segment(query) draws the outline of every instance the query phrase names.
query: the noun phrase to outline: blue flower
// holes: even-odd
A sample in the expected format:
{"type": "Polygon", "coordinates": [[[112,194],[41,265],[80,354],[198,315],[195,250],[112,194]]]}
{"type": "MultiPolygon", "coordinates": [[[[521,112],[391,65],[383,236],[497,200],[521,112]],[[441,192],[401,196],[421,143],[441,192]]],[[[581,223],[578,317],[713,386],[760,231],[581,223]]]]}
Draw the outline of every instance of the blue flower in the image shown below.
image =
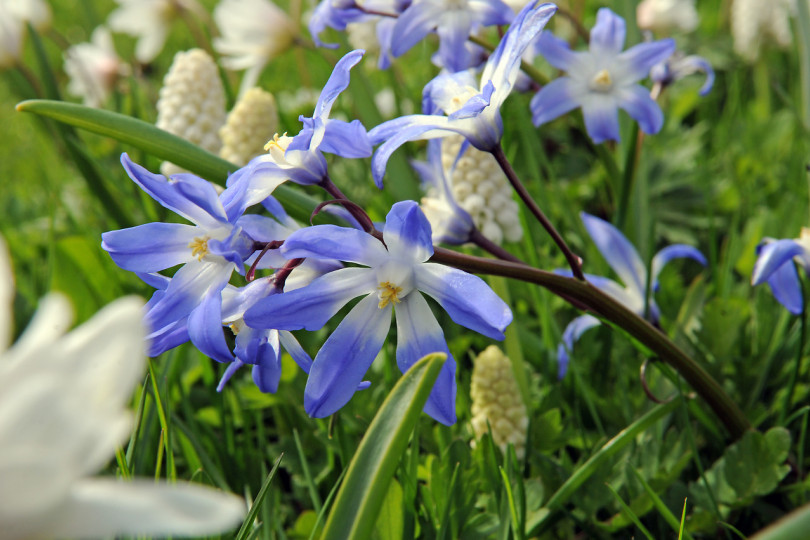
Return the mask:
{"type": "Polygon", "coordinates": [[[439,63],[450,72],[457,72],[473,67],[477,64],[475,56],[467,46],[468,37],[480,27],[509,24],[515,15],[510,7],[500,0],[415,0],[399,17],[393,29],[391,53],[396,57],[401,56],[431,32],[436,32],[439,38],[439,63]]]}
{"type": "MultiPolygon", "coordinates": [[[[623,282],[624,286],[608,278],[586,274],[586,280],[639,316],[645,316],[646,292],[648,277],[647,270],[635,248],[619,230],[609,223],[582,211],[581,216],[587,231],[607,262],[623,282]]],[[[657,279],[660,272],[673,258],[690,258],[705,266],[707,262],[702,253],[692,246],[677,244],[664,247],[653,257],[650,276],[652,293],[657,291],[659,286],[657,279]]],[[[573,320],[563,332],[563,343],[558,346],[558,360],[559,378],[566,374],[570,354],[574,344],[584,332],[600,323],[596,316],[584,315],[573,320]]],[[[649,318],[653,324],[658,324],[661,312],[651,296],[647,310],[649,318]]],[[[556,273],[571,276],[571,271],[557,269],[556,273]]]]}
{"type": "MultiPolygon", "coordinates": [[[[190,221],[193,225],[178,223],[151,223],[102,234],[102,245],[118,266],[136,273],[158,289],[146,306],[145,323],[151,333],[149,353],[154,356],[188,339],[184,320],[200,307],[206,297],[218,294],[225,287],[234,271],[244,275],[245,264],[250,262],[257,243],[284,238],[291,232],[274,220],[256,215],[242,215],[242,196],[236,189],[218,196],[212,184],[191,174],[175,175],[169,180],[134,163],[124,154],[121,161],[130,178],[159,203],[190,221]],[[155,273],[182,264],[171,279],[155,273]]],[[[276,253],[262,261],[263,265],[284,264],[284,260],[276,253]]]]}
{"type": "Polygon", "coordinates": [[[521,56],[534,38],[542,29],[557,9],[553,4],[536,5],[533,0],[519,13],[496,49],[485,64],[479,83],[470,71],[440,75],[427,84],[423,93],[423,109],[425,114],[404,116],[384,123],[372,129],[368,134],[373,144],[383,143],[372,158],[372,173],[378,187],[382,188],[382,180],[388,159],[397,148],[408,141],[443,137],[454,132],[463,135],[475,148],[491,152],[500,142],[503,130],[500,108],[511,90],[519,73],[521,56]]]}
{"type": "Polygon", "coordinates": [[[373,151],[366,130],[358,120],[349,123],[329,118],[332,106],[339,95],[347,88],[350,81],[349,71],[362,59],[364,51],[356,50],[347,54],[337,63],[316,104],[312,118],[300,117],[304,127],[296,137],[276,136],[266,146],[268,153],[255,158],[243,168],[244,173],[230,176],[227,184],[229,189],[245,190],[244,203],[249,206],[262,201],[279,185],[288,180],[305,185],[319,184],[327,177],[327,163],[322,151],[348,158],[369,157],[373,151]],[[236,186],[244,182],[246,186],[236,186]]]}
{"type": "Polygon", "coordinates": [[[650,76],[652,80],[664,86],[667,86],[680,79],[689,75],[700,72],[706,74],[706,79],[698,94],[702,96],[707,95],[713,86],[715,78],[714,70],[709,62],[705,58],[695,55],[686,56],[677,52],[668,59],[653,66],[650,72],[650,76]]]}
{"type": "Polygon", "coordinates": [[[327,27],[344,32],[348,24],[378,19],[389,19],[392,23],[396,22],[396,17],[410,5],[410,0],[369,0],[363,1],[361,6],[353,0],[322,0],[316,7],[308,23],[308,28],[316,45],[321,47],[332,48],[338,48],[338,43],[326,43],[320,40],[320,35],[327,27]],[[375,13],[383,13],[391,17],[382,17],[375,13]]]}
{"type": "Polygon", "coordinates": [[[795,266],[794,261],[805,269],[805,272],[810,272],[810,229],[803,228],[799,239],[783,239],[775,240],[767,239],[757,247],[758,258],[754,266],[752,277],[752,285],[757,285],[763,282],[768,283],[775,298],[791,313],[795,315],[801,314],[804,310],[804,305],[802,289],[795,266]]]}
{"type": "Polygon", "coordinates": [[[292,234],[281,249],[288,258],[336,259],[368,266],[344,268],[324,275],[305,287],[262,299],[245,313],[244,320],[251,327],[290,330],[320,328],[352,298],[363,296],[326,341],[314,359],[305,391],[305,409],[313,417],[323,417],[333,414],[349,401],[381,348],[389,330],[392,311],[397,311],[397,365],[403,373],[421,357],[432,352],[445,352],[448,357],[425,408],[427,413],[444,424],[455,423],[455,362],[449,352],[442,330],[421,293],[426,293],[437,301],[455,322],[494,339],[504,339],[503,331],[513,318],[510,310],[480,278],[446,266],[426,262],[433,254],[430,225],[414,201],[395,203],[387,216],[383,232],[384,244],[374,237],[358,230],[325,225],[306,228],[292,234]]]}
{"type": "Polygon", "coordinates": [[[636,45],[622,52],[625,40],[625,24],[623,19],[607,8],[601,8],[597,14],[597,21],[590,33],[589,52],[572,52],[565,41],[544,32],[538,39],[537,49],[552,66],[567,72],[567,76],[556,79],[543,87],[534,97],[530,105],[534,124],[538,126],[578,107],[582,108],[587,132],[595,143],[619,139],[618,109],[622,108],[636,120],[644,132],[650,134],[658,132],[663,125],[663,113],[644,87],[636,83],[647,76],[654,65],[667,59],[675,51],[675,43],[671,38],[636,45]]]}

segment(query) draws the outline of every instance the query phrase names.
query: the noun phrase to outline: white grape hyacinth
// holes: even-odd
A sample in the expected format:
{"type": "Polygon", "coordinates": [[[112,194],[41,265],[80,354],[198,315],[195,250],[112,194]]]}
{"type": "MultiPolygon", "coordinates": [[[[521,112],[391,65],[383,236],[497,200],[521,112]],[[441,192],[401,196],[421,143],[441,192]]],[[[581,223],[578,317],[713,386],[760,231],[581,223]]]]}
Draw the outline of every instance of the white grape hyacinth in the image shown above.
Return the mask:
{"type": "MultiPolygon", "coordinates": [[[[214,154],[218,154],[222,145],[219,135],[219,130],[226,122],[226,113],[224,88],[215,62],[203,49],[193,49],[177,53],[161,87],[157,108],[158,112],[157,127],[183,138],[214,154]]],[[[161,165],[161,173],[167,176],[185,171],[167,161],[161,165]]]]}
{"type": "Polygon", "coordinates": [[[219,131],[219,135],[222,142],[221,157],[237,165],[242,166],[246,165],[252,158],[264,153],[264,147],[266,142],[273,138],[279,128],[279,120],[276,102],[273,95],[257,87],[250,89],[242,96],[228,115],[226,123],[219,131]]]}
{"type": "MultiPolygon", "coordinates": [[[[472,424],[476,439],[479,439],[491,429],[493,441],[504,453],[510,443],[514,446],[517,458],[522,459],[525,453],[528,419],[526,407],[522,399],[513,371],[510,359],[495,345],[490,345],[474,359],[474,364],[471,385],[472,411],[472,424]]],[[[475,441],[471,444],[475,447],[475,441]]]]}
{"type": "Polygon", "coordinates": [[[469,146],[462,155],[458,157],[464,138],[460,135],[454,135],[444,138],[442,146],[442,164],[447,174],[452,194],[459,206],[471,216],[475,225],[485,237],[498,244],[521,241],[523,232],[519,217],[519,207],[512,197],[512,187],[492,155],[469,146]]]}
{"type": "Polygon", "coordinates": [[[44,298],[29,326],[17,342],[8,349],[11,333],[13,286],[8,253],[0,237],[0,480],[0,540],[40,538],[98,538],[122,535],[196,536],[227,531],[242,521],[246,508],[241,498],[206,487],[183,482],[167,484],[148,479],[133,481],[90,476],[107,466],[117,448],[129,438],[134,420],[128,403],[145,370],[143,302],[135,297],[122,298],[108,305],[87,322],[66,334],[73,318],[67,298],[54,293],[44,298]]]}

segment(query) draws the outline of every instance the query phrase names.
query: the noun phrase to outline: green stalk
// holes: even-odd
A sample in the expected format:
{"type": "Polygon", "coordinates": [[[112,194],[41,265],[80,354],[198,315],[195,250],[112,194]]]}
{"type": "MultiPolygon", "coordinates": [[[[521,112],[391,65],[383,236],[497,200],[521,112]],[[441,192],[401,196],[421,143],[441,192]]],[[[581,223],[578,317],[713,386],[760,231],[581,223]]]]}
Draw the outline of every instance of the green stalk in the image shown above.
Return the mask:
{"type": "Polygon", "coordinates": [[[736,440],[752,427],[738,406],[728,395],[716,380],[665,335],[640,317],[589,283],[516,263],[469,256],[436,247],[432,261],[450,265],[471,272],[504,276],[536,284],[545,288],[569,301],[582,306],[620,327],[651,350],[665,362],[674,368],[707,403],[724,425],[732,438],[736,440]]]}

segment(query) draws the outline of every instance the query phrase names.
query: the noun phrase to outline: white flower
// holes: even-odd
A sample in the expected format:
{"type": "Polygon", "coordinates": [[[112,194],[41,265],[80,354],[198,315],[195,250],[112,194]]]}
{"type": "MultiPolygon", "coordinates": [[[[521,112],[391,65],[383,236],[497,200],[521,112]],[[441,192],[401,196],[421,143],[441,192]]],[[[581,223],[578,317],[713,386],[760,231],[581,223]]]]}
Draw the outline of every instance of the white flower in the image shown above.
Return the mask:
{"type": "Polygon", "coordinates": [[[179,17],[183,10],[199,13],[204,11],[194,0],[116,0],[120,6],[108,16],[108,24],[111,29],[138,37],[135,52],[136,59],[142,63],[150,62],[159,54],[163,47],[172,22],[179,17]]]}
{"type": "Polygon", "coordinates": [[[241,84],[241,93],[256,85],[260,73],[269,61],[283,52],[292,45],[296,32],[294,24],[284,11],[268,0],[222,0],[214,10],[214,18],[221,35],[213,41],[214,48],[223,56],[222,63],[226,68],[234,70],[247,70],[241,84]]]}
{"type": "Polygon", "coordinates": [[[117,535],[200,535],[225,531],[235,526],[245,513],[241,499],[211,489],[184,483],[173,485],[157,484],[152,480],[125,482],[112,478],[94,478],[89,476],[103,468],[130,434],[132,421],[128,402],[144,371],[144,330],[142,326],[142,301],[129,297],[112,303],[86,323],[65,335],[71,321],[71,309],[64,297],[54,294],[43,299],[32,322],[17,343],[5,351],[9,336],[13,291],[7,251],[0,238],[0,479],[0,540],[29,538],[102,537],[117,535]]]}
{"type": "Polygon", "coordinates": [[[697,28],[699,20],[694,0],[643,0],[637,7],[637,23],[640,28],[647,30],[666,32],[674,30],[685,32],[690,32],[697,28]]]}
{"type": "Polygon", "coordinates": [[[24,22],[29,22],[38,30],[43,30],[50,26],[52,16],[50,7],[46,1],[42,0],[0,0],[0,5],[6,7],[10,15],[24,22]]]}
{"type": "Polygon", "coordinates": [[[99,25],[94,31],[90,42],[72,46],[65,53],[64,58],[65,62],[64,68],[70,79],[67,89],[69,93],[83,98],[86,105],[94,107],[100,107],[105,103],[119,76],[126,75],[129,67],[122,63],[115,51],[109,29],[99,25]]]}
{"type": "Polygon", "coordinates": [[[51,12],[47,3],[42,0],[0,0],[0,69],[13,66],[20,58],[26,22],[30,22],[37,30],[45,30],[51,23],[51,12]]]}
{"type": "Polygon", "coordinates": [[[735,51],[746,60],[753,62],[759,57],[760,50],[763,45],[769,42],[775,43],[778,47],[785,48],[789,47],[792,41],[790,25],[790,17],[794,14],[796,6],[794,0],[734,0],[731,11],[731,27],[735,51]]]}

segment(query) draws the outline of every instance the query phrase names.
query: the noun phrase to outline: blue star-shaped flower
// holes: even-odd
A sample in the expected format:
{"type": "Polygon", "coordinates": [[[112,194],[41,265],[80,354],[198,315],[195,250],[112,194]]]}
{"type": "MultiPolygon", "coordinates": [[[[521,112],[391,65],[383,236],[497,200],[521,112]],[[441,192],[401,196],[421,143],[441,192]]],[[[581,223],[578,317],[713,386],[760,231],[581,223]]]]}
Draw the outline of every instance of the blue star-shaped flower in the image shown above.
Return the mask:
{"type": "Polygon", "coordinates": [[[398,366],[403,373],[420,358],[432,352],[445,352],[448,357],[425,407],[427,414],[448,425],[455,422],[455,363],[448,350],[442,330],[421,293],[426,293],[437,301],[455,322],[494,339],[504,339],[503,331],[513,318],[510,310],[480,278],[450,267],[427,262],[433,253],[430,225],[414,200],[395,203],[387,216],[383,232],[384,244],[376,238],[359,230],[327,225],[306,228],[291,234],[280,251],[289,258],[337,259],[367,266],[345,268],[328,273],[305,287],[262,299],[245,312],[244,321],[253,328],[299,329],[318,330],[352,298],[363,296],[326,341],[313,361],[305,392],[305,408],[312,417],[324,417],[334,413],[349,401],[381,348],[389,330],[392,312],[396,310],[398,366]]]}
{"type": "MultiPolygon", "coordinates": [[[[607,262],[621,279],[625,286],[605,277],[585,274],[587,281],[638,315],[643,317],[645,313],[648,272],[635,248],[619,230],[609,223],[594,216],[581,212],[581,217],[589,234],[607,262]]],[[[575,342],[587,330],[599,324],[600,320],[591,315],[583,315],[573,320],[563,332],[563,342],[558,347],[558,368],[560,378],[565,375],[569,361],[569,354],[575,342]]],[[[676,258],[690,258],[706,266],[706,260],[702,253],[692,246],[675,244],[663,248],[653,257],[650,276],[652,292],[658,289],[657,277],[666,264],[676,258]]],[[[651,296],[647,312],[652,323],[657,324],[660,317],[659,308],[651,296]]],[[[571,271],[557,269],[556,273],[571,276],[571,271]]]]}
{"type": "Polygon", "coordinates": [[[763,282],[768,283],[775,298],[794,315],[802,314],[804,307],[802,289],[795,266],[794,261],[805,269],[805,272],[810,272],[810,229],[802,228],[800,238],[794,239],[784,239],[774,240],[768,239],[757,247],[758,258],[755,264],[752,276],[752,285],[757,285],[763,282]]]}
{"type": "Polygon", "coordinates": [[[582,108],[587,132],[595,143],[619,139],[618,108],[624,109],[638,122],[643,132],[650,134],[658,132],[663,125],[663,114],[647,89],[636,83],[647,76],[653,66],[667,59],[675,51],[675,43],[671,38],[638,44],[623,52],[626,31],[624,20],[607,8],[601,8],[597,14],[597,21],[590,34],[589,52],[572,52],[566,42],[546,32],[538,38],[537,49],[552,66],[567,72],[567,76],[556,79],[543,87],[533,98],[530,105],[534,124],[538,126],[578,107],[582,108]]]}

